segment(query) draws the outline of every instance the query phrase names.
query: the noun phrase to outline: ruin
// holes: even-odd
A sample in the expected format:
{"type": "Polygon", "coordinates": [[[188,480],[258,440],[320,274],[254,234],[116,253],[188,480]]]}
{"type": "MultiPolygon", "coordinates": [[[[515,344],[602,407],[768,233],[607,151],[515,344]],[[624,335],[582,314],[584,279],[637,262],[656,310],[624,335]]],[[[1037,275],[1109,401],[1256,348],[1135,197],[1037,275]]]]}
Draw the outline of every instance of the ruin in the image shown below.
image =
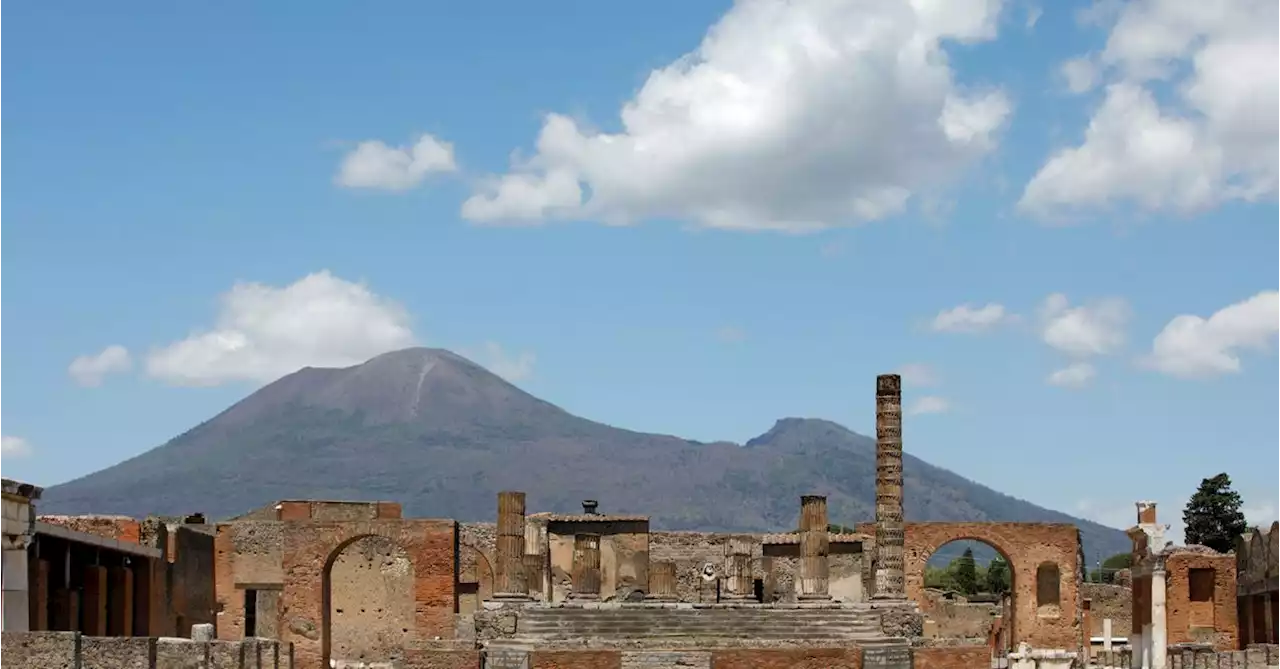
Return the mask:
{"type": "MultiPolygon", "coordinates": [[[[1082,666],[1087,657],[1092,613],[1082,585],[1084,568],[1078,529],[1059,523],[907,523],[903,516],[901,381],[895,374],[877,377],[876,520],[833,533],[824,495],[799,498],[797,531],[766,534],[653,531],[648,516],[602,510],[599,500],[584,500],[581,513],[529,513],[524,492],[498,492],[494,523],[404,517],[397,502],[284,500],[210,526],[200,518],[134,520],[98,517],[35,519],[36,487],[5,481],[5,653],[12,666],[176,667],[367,668],[625,667],[629,669],[794,667],[811,669],[870,668],[984,669],[997,660],[1015,668],[1082,666]],[[945,543],[968,539],[986,542],[1007,559],[1013,588],[994,625],[947,639],[929,617],[956,603],[942,601],[924,588],[924,564],[945,543]],[[66,570],[95,578],[55,579],[66,570]]],[[[1274,567],[1267,567],[1277,533],[1247,539],[1264,561],[1237,588],[1235,557],[1161,552],[1135,563],[1134,580],[1134,635],[1146,651],[1132,667],[1188,666],[1154,661],[1209,651],[1179,642],[1208,641],[1211,650],[1236,643],[1237,591],[1272,625],[1260,600],[1274,604],[1274,567]],[[1202,575],[1205,559],[1213,563],[1211,606],[1203,606],[1202,575]],[[1187,623],[1153,624],[1159,610],[1186,611],[1187,623]],[[1174,595],[1185,581],[1189,609],[1174,595]]],[[[1153,505],[1132,537],[1144,547],[1160,544],[1153,505]]],[[[1255,662],[1237,667],[1265,667],[1273,646],[1250,646],[1255,662]]]]}

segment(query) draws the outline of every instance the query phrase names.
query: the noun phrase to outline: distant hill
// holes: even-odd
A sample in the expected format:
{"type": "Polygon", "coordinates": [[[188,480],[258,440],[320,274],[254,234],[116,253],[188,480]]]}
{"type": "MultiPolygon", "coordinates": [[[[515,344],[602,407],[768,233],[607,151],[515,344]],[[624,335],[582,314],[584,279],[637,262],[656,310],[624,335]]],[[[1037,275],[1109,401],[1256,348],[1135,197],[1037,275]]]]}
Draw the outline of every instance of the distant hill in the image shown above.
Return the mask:
{"type": "MultiPolygon", "coordinates": [[[[526,393],[474,363],[446,350],[415,348],[380,355],[358,366],[340,369],[305,368],[271,383],[209,420],[161,446],[99,472],[45,490],[41,513],[181,514],[199,511],[221,519],[284,498],[381,499],[401,501],[407,514],[468,520],[493,520],[497,490],[526,490],[532,510],[573,512],[584,498],[599,499],[603,511],[647,513],[659,528],[740,531],[784,530],[796,527],[800,494],[828,494],[831,522],[850,525],[874,516],[875,443],[872,439],[825,420],[786,418],[744,445],[725,442],[705,443],[620,429],[583,419],[526,393]]],[[[904,460],[907,520],[1067,522],[1079,525],[1089,554],[1108,555],[1129,549],[1124,533],[1001,494],[907,454],[904,460]]]]}

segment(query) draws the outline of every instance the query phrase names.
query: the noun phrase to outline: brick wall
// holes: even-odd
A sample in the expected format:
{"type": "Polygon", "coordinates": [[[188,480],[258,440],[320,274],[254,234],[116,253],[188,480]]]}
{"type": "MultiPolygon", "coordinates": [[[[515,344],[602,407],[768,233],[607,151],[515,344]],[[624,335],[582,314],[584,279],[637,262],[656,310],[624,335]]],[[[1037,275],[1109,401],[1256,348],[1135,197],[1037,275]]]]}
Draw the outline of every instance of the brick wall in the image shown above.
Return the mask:
{"type": "Polygon", "coordinates": [[[984,646],[924,647],[912,649],[912,655],[913,669],[983,669],[990,666],[991,651],[988,647],[984,646]]]}
{"type": "Polygon", "coordinates": [[[1172,554],[1165,559],[1166,577],[1166,608],[1167,636],[1169,644],[1194,642],[1211,644],[1218,652],[1237,649],[1238,639],[1236,597],[1236,562],[1233,554],[1186,552],[1172,554]],[[1206,592],[1195,593],[1208,596],[1208,601],[1194,601],[1191,584],[1191,570],[1212,570],[1212,585],[1206,592]]]}
{"type": "Polygon", "coordinates": [[[198,642],[181,639],[162,639],[142,637],[87,637],[75,632],[37,632],[25,633],[3,632],[3,660],[9,664],[9,669],[52,669],[64,667],[83,667],[87,669],[171,669],[177,667],[199,667],[212,666],[230,669],[292,669],[290,649],[272,640],[254,639],[235,642],[198,642]]]}
{"type": "Polygon", "coordinates": [[[615,650],[599,650],[597,651],[536,651],[531,654],[529,666],[533,669],[621,669],[622,663],[622,652],[615,650]]]}
{"type": "Polygon", "coordinates": [[[132,518],[121,516],[91,515],[75,516],[50,515],[46,516],[38,516],[37,521],[60,526],[71,530],[91,534],[102,537],[135,544],[140,543],[140,522],[132,518]]]}
{"type": "Polygon", "coordinates": [[[862,650],[858,648],[835,648],[833,649],[741,649],[712,651],[711,669],[862,669],[862,650]]]}

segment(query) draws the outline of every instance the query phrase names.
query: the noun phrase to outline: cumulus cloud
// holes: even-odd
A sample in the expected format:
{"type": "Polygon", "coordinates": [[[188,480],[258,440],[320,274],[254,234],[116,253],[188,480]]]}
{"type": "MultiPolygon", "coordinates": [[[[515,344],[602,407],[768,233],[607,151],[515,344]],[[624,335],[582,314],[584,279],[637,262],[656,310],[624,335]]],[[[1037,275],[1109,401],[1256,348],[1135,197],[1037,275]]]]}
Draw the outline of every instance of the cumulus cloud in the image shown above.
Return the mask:
{"type": "Polygon", "coordinates": [[[939,378],[932,366],[925,363],[911,363],[901,366],[896,372],[901,376],[904,384],[922,387],[927,387],[936,386],[939,382],[939,378]]]}
{"type": "Polygon", "coordinates": [[[931,328],[935,331],[943,332],[972,333],[983,332],[1009,320],[1013,316],[1007,313],[1003,305],[995,303],[989,303],[980,307],[970,304],[963,304],[953,308],[939,312],[932,321],[931,328]]]}
{"type": "Polygon", "coordinates": [[[827,2],[816,0],[740,0],[707,33],[695,51],[650,74],[643,87],[622,107],[617,131],[596,130],[564,114],[548,114],[531,157],[514,160],[509,173],[487,179],[463,205],[462,216],[476,222],[529,223],[552,219],[592,219],[618,225],[648,218],[679,218],[722,229],[806,231],[882,218],[901,211],[914,194],[940,190],[965,167],[993,149],[1012,106],[1001,90],[964,89],[957,84],[942,46],[945,41],[978,42],[995,38],[1001,0],[827,2]]]}
{"type": "Polygon", "coordinates": [[[1125,331],[1130,317],[1130,309],[1122,298],[1106,298],[1072,307],[1065,295],[1058,293],[1047,297],[1040,309],[1042,339],[1046,344],[1066,354],[1077,357],[1087,357],[1113,353],[1125,343],[1126,337],[1125,331]]]}
{"type": "Polygon", "coordinates": [[[1047,382],[1051,385],[1067,388],[1081,388],[1088,385],[1096,375],[1096,368],[1089,362],[1075,362],[1061,369],[1054,371],[1047,377],[1047,382]]]}
{"type": "Polygon", "coordinates": [[[910,415],[920,415],[944,413],[950,410],[951,406],[949,401],[943,397],[935,396],[922,396],[912,403],[907,412],[910,415]]]}
{"type": "Polygon", "coordinates": [[[1052,155],[1027,185],[1018,206],[1026,213],[1045,217],[1074,210],[1095,209],[1125,202],[1142,210],[1193,213],[1230,200],[1256,201],[1276,195],[1279,134],[1276,118],[1280,113],[1280,69],[1277,64],[1279,5],[1273,0],[1230,0],[1212,3],[1193,3],[1180,0],[1136,0],[1113,12],[1094,12],[1093,20],[1110,24],[1110,36],[1102,52],[1074,58],[1062,67],[1070,88],[1082,93],[1105,81],[1105,93],[1078,146],[1064,148],[1052,155]],[[1156,93],[1166,88],[1173,94],[1158,100],[1156,93]]]}
{"type": "Polygon", "coordinates": [[[112,374],[127,372],[132,368],[132,359],[128,350],[120,345],[110,345],[97,354],[77,356],[69,365],[68,372],[75,382],[84,387],[96,387],[101,385],[105,376],[112,374]]]}
{"type": "Polygon", "coordinates": [[[398,303],[375,294],[362,284],[346,281],[322,270],[283,287],[252,283],[239,283],[223,295],[214,326],[150,353],[145,366],[149,375],[176,385],[213,385],[235,381],[267,382],[306,366],[335,367],[354,365],[382,353],[416,344],[407,312],[398,303]]]}
{"type": "Polygon", "coordinates": [[[421,184],[430,174],[453,172],[457,169],[452,145],[427,134],[423,134],[410,146],[391,147],[378,140],[363,141],[344,157],[334,181],[342,187],[399,191],[411,189],[421,184]]]}
{"type": "Polygon", "coordinates": [[[0,455],[8,457],[24,457],[30,455],[32,451],[30,443],[25,438],[8,435],[4,435],[0,437],[0,455]]]}
{"type": "Polygon", "coordinates": [[[1142,360],[1147,366],[1169,375],[1185,378],[1199,378],[1239,372],[1241,368],[1240,351],[1245,350],[1267,351],[1273,347],[1280,329],[1280,295],[1275,291],[1264,291],[1242,301],[1223,308],[1207,318],[1185,314],[1173,318],[1154,339],[1151,353],[1142,360]]]}

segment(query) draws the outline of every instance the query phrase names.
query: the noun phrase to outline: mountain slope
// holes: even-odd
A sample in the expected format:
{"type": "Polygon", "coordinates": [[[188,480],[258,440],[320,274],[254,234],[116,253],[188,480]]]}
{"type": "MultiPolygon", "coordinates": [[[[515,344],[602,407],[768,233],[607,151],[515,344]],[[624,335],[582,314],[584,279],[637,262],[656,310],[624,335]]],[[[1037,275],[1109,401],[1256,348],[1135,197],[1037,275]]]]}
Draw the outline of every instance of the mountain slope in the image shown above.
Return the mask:
{"type": "MultiPolygon", "coordinates": [[[[361,365],[343,369],[306,368],[270,384],[206,422],[159,447],[107,469],[45,490],[42,513],[182,514],[197,511],[224,518],[283,498],[390,499],[403,502],[406,514],[474,520],[492,519],[497,490],[527,490],[534,510],[573,511],[583,498],[601,499],[602,510],[650,513],[656,526],[670,529],[773,530],[795,527],[799,494],[827,493],[833,522],[849,525],[874,516],[875,441],[829,421],[793,418],[779,420],[770,431],[740,446],[729,442],[704,443],[619,429],[580,418],[524,392],[464,358],[444,350],[417,348],[381,355],[361,365]]],[[[1129,544],[1123,533],[1000,494],[907,454],[904,458],[906,515],[909,520],[1072,522],[1080,526],[1089,555],[1125,551],[1129,544]]]]}

